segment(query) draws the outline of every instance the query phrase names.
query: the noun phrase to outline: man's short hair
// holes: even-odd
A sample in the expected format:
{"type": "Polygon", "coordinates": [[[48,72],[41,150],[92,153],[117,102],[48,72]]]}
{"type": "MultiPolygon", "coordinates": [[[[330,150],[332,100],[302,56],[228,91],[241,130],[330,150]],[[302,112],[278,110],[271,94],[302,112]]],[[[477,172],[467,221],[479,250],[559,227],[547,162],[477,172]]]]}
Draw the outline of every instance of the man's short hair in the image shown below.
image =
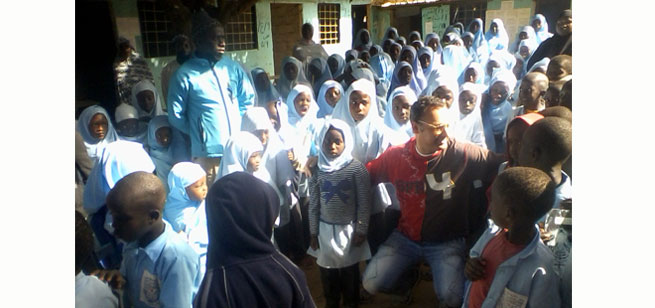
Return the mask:
{"type": "Polygon", "coordinates": [[[412,105],[410,111],[410,120],[414,122],[418,121],[428,109],[441,108],[447,107],[446,106],[445,102],[442,101],[433,96],[422,96],[418,98],[417,102],[412,105]]]}
{"type": "Polygon", "coordinates": [[[555,202],[555,190],[556,186],[548,174],[538,169],[529,167],[512,167],[505,170],[495,179],[493,185],[498,191],[502,192],[503,200],[510,202],[509,206],[517,211],[520,215],[530,219],[534,222],[538,221],[542,217],[549,212],[555,202]]]}

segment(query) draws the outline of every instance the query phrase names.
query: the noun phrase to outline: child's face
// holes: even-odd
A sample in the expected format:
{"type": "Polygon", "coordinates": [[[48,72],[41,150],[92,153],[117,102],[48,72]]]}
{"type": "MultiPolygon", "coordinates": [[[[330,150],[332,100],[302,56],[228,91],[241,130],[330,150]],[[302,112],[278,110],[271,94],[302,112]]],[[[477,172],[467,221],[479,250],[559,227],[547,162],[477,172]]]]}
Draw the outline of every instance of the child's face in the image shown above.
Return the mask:
{"type": "Polygon", "coordinates": [[[298,114],[302,117],[304,117],[307,113],[310,107],[311,101],[311,96],[309,93],[301,92],[302,93],[298,94],[294,100],[294,105],[298,114]]]}
{"type": "Polygon", "coordinates": [[[153,92],[149,90],[144,90],[136,94],[138,103],[141,109],[147,112],[151,112],[155,104],[155,97],[153,92]]]}
{"type": "Polygon", "coordinates": [[[138,126],[139,122],[138,119],[131,118],[133,119],[126,119],[118,123],[117,124],[116,129],[120,135],[130,137],[136,136],[138,132],[138,126]]]}
{"type": "Polygon", "coordinates": [[[459,105],[460,111],[461,113],[466,115],[471,113],[475,108],[476,103],[477,99],[477,95],[468,90],[465,90],[460,93],[459,98],[459,105]]]}
{"type": "Polygon", "coordinates": [[[294,80],[297,78],[298,74],[298,69],[295,64],[289,62],[285,65],[283,70],[285,75],[288,80],[294,80]]]}
{"type": "Polygon", "coordinates": [[[328,89],[325,94],[325,99],[328,104],[329,105],[334,108],[341,97],[341,92],[337,87],[333,87],[329,89],[328,89]]]}
{"type": "Polygon", "coordinates": [[[539,19],[535,19],[532,23],[532,27],[534,28],[535,32],[537,32],[541,29],[542,25],[540,20],[539,19]]]}
{"type": "Polygon", "coordinates": [[[420,49],[421,45],[422,44],[417,41],[415,41],[413,40],[411,44],[416,50],[420,49]]]}
{"type": "Polygon", "coordinates": [[[247,170],[249,173],[253,173],[258,170],[259,170],[261,159],[261,152],[254,152],[249,158],[247,164],[247,170]]]}
{"type": "Polygon", "coordinates": [[[498,25],[494,22],[493,24],[492,22],[490,29],[492,33],[492,34],[496,35],[498,32],[498,25]]]}
{"type": "Polygon", "coordinates": [[[506,140],[508,147],[508,153],[511,158],[514,162],[518,162],[521,145],[521,141],[526,130],[528,126],[523,121],[515,120],[519,123],[514,123],[508,128],[507,133],[506,140]]]}
{"type": "Polygon", "coordinates": [[[261,73],[257,75],[255,79],[255,88],[261,91],[267,91],[270,85],[270,82],[267,75],[263,73],[261,73]]]}
{"type": "Polygon", "coordinates": [[[185,188],[187,194],[192,201],[196,201],[199,202],[205,199],[208,190],[206,182],[206,176],[204,176],[198,180],[185,188]]]}
{"type": "Polygon", "coordinates": [[[162,128],[157,129],[155,133],[155,136],[158,143],[163,147],[167,147],[170,145],[171,141],[171,128],[169,127],[160,127],[162,128]]]}
{"type": "Polygon", "coordinates": [[[470,48],[472,45],[473,40],[472,39],[470,36],[466,36],[462,38],[463,43],[466,48],[470,48]]]}
{"type": "Polygon", "coordinates": [[[312,82],[321,76],[321,72],[319,68],[315,66],[311,65],[313,66],[309,66],[309,75],[310,79],[312,82]]]}
{"type": "Polygon", "coordinates": [[[267,129],[263,129],[261,130],[256,130],[252,133],[256,136],[257,136],[260,141],[261,141],[262,145],[266,146],[267,143],[269,138],[269,132],[267,129]]]}
{"type": "Polygon", "coordinates": [[[370,38],[369,33],[367,32],[362,32],[361,36],[360,37],[361,41],[363,44],[367,44],[369,42],[370,38]]]}
{"type": "Polygon", "coordinates": [[[349,100],[349,106],[350,114],[357,123],[367,117],[371,104],[371,98],[366,94],[361,91],[356,90],[351,93],[349,100]]]}
{"type": "Polygon", "coordinates": [[[537,84],[530,78],[524,78],[520,85],[519,90],[519,102],[527,108],[533,110],[537,109],[540,99],[544,93],[541,92],[537,84]]]}
{"type": "Polygon", "coordinates": [[[419,58],[422,68],[425,69],[429,67],[431,58],[429,54],[424,54],[419,57],[419,58]]]}
{"type": "Polygon", "coordinates": [[[400,71],[398,75],[400,81],[402,85],[407,85],[411,82],[413,75],[413,73],[410,67],[408,66],[404,66],[400,71]]]}
{"type": "Polygon", "coordinates": [[[498,226],[502,228],[509,228],[511,225],[511,221],[509,213],[509,206],[507,198],[504,195],[499,186],[501,186],[496,184],[492,186],[492,191],[490,205],[490,217],[494,222],[498,226]]]}
{"type": "Polygon", "coordinates": [[[107,206],[110,213],[113,219],[112,226],[114,229],[114,236],[128,242],[133,242],[142,237],[147,232],[149,228],[156,220],[151,217],[149,211],[139,206],[132,206],[129,204],[122,204],[120,205],[108,203],[107,206]]]}
{"type": "Polygon", "coordinates": [[[367,63],[371,61],[370,60],[371,55],[368,53],[363,53],[365,52],[361,53],[360,58],[363,61],[367,63]]]}
{"type": "Polygon", "coordinates": [[[105,116],[100,113],[98,113],[93,116],[89,122],[88,127],[91,136],[99,140],[104,140],[105,136],[108,129],[108,122],[105,116]]]}
{"type": "Polygon", "coordinates": [[[454,97],[452,91],[450,90],[444,86],[440,86],[431,94],[435,97],[440,100],[444,102],[449,109],[451,105],[452,105],[454,97]]]}
{"type": "Polygon", "coordinates": [[[549,79],[550,82],[556,81],[561,79],[568,75],[567,74],[567,73],[559,61],[551,61],[547,67],[547,69],[546,74],[549,79]]]}
{"type": "Polygon", "coordinates": [[[428,42],[428,46],[429,46],[434,50],[432,51],[437,51],[439,46],[439,42],[438,39],[434,38],[433,38],[428,42]]]}
{"type": "Polygon", "coordinates": [[[520,40],[524,40],[528,38],[528,36],[527,32],[523,31],[521,33],[520,31],[519,38],[520,40]]]}
{"type": "Polygon", "coordinates": [[[410,50],[406,50],[401,54],[400,59],[401,61],[405,61],[411,64],[412,64],[413,60],[413,55],[411,51],[410,50]]]}
{"type": "Polygon", "coordinates": [[[479,30],[479,25],[476,21],[476,23],[472,23],[469,29],[470,32],[474,34],[479,30]]]}
{"type": "Polygon", "coordinates": [[[394,118],[398,123],[402,125],[406,123],[409,119],[411,106],[406,96],[402,95],[398,95],[393,99],[392,104],[392,114],[394,118]]]}
{"type": "Polygon", "coordinates": [[[521,46],[519,50],[519,54],[525,59],[527,59],[530,55],[530,51],[528,46],[521,46]]]}
{"type": "Polygon", "coordinates": [[[323,151],[326,156],[333,159],[338,157],[344,152],[345,144],[343,136],[339,130],[332,128],[330,128],[327,132],[322,145],[323,151]]]}
{"type": "Polygon", "coordinates": [[[374,47],[376,46],[371,46],[371,48],[369,50],[370,57],[373,57],[377,55],[378,53],[378,49],[374,47]]]}
{"type": "Polygon", "coordinates": [[[465,72],[465,80],[469,82],[476,83],[478,76],[477,71],[473,68],[467,68],[465,72]]]}
{"type": "Polygon", "coordinates": [[[491,98],[493,103],[497,105],[499,104],[507,98],[508,94],[506,83],[502,81],[497,81],[497,82],[493,84],[489,91],[489,94],[491,98]]]}
{"type": "Polygon", "coordinates": [[[401,49],[398,45],[392,45],[390,48],[390,56],[394,62],[396,62],[399,56],[401,49]]]}
{"type": "Polygon", "coordinates": [[[335,58],[328,58],[327,62],[331,73],[333,74],[337,71],[339,63],[338,62],[335,58]]]}

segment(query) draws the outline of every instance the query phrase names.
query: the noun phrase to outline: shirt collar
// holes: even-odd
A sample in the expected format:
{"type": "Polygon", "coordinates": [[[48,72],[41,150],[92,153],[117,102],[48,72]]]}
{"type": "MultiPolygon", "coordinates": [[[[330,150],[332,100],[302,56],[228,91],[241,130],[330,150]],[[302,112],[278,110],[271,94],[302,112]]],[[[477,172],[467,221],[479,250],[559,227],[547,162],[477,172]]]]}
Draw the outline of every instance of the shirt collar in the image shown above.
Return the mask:
{"type": "Polygon", "coordinates": [[[137,241],[131,242],[125,247],[125,250],[134,250],[137,255],[140,251],[144,251],[151,261],[156,262],[161,253],[163,249],[166,245],[167,239],[170,235],[169,233],[172,232],[172,227],[165,219],[163,221],[165,225],[164,232],[161,234],[144,248],[140,248],[137,241]]]}

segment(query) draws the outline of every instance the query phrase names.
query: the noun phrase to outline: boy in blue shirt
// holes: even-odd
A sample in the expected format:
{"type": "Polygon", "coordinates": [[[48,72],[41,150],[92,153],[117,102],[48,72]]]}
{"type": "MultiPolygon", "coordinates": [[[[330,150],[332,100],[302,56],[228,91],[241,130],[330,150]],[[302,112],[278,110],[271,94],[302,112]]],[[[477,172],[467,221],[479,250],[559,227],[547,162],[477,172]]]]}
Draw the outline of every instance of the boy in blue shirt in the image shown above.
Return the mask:
{"type": "Polygon", "coordinates": [[[560,307],[559,278],[555,273],[552,252],[541,242],[539,229],[535,225],[538,219],[547,213],[552,207],[555,185],[549,176],[541,170],[527,167],[512,167],[501,173],[493,182],[490,206],[490,215],[495,224],[480,237],[470,252],[470,259],[466,262],[465,273],[469,281],[462,308],[475,307],[534,307],[555,308],[560,307]]]}
{"type": "Polygon", "coordinates": [[[165,203],[166,195],[162,182],[153,174],[145,172],[134,172],[119,180],[107,196],[107,206],[113,218],[114,235],[127,242],[123,252],[123,260],[120,270],[103,271],[98,275],[101,279],[109,281],[116,289],[125,286],[124,293],[133,307],[191,307],[193,298],[200,283],[199,270],[199,257],[187,243],[172,228],[170,224],[162,219],[163,208],[165,203]]]}

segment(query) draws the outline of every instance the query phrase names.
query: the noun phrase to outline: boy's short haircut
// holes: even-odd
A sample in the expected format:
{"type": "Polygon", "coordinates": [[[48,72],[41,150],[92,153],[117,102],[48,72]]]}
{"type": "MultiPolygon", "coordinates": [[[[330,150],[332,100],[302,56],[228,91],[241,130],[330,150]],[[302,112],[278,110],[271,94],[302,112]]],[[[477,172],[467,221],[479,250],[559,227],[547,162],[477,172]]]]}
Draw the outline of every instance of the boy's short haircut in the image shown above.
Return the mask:
{"type": "Polygon", "coordinates": [[[310,23],[306,23],[302,25],[301,30],[301,34],[304,39],[311,39],[314,31],[313,25],[310,23]]]}
{"type": "Polygon", "coordinates": [[[550,62],[551,63],[558,62],[560,65],[569,75],[572,74],[572,58],[571,56],[566,54],[561,54],[563,55],[558,55],[552,58],[550,62]]]}
{"type": "Polygon", "coordinates": [[[417,102],[412,105],[410,111],[410,120],[414,122],[418,121],[428,109],[441,108],[447,107],[446,106],[445,102],[442,101],[433,96],[429,95],[430,96],[422,96],[418,98],[417,102]]]}
{"type": "Polygon", "coordinates": [[[206,32],[216,26],[223,28],[223,25],[217,20],[213,18],[203,9],[201,9],[193,14],[191,21],[191,35],[193,40],[196,44],[202,40],[206,32]]]}
{"type": "Polygon", "coordinates": [[[572,122],[572,114],[571,110],[563,106],[554,106],[546,108],[538,113],[542,114],[545,117],[558,117],[566,120],[570,122],[572,122]]]}
{"type": "Polygon", "coordinates": [[[549,80],[545,73],[539,72],[529,72],[524,76],[524,80],[527,78],[533,79],[536,85],[537,84],[538,85],[540,90],[545,92],[548,89],[549,85],[549,80]]]}
{"type": "Polygon", "coordinates": [[[137,171],[129,174],[117,182],[114,187],[107,196],[107,203],[120,203],[130,202],[130,206],[138,206],[144,209],[156,209],[163,211],[164,206],[166,199],[166,194],[165,189],[160,179],[155,175],[151,173],[141,171],[137,171]]]}
{"type": "Polygon", "coordinates": [[[93,233],[91,227],[84,217],[79,211],[75,211],[75,263],[76,269],[82,269],[84,265],[89,259],[93,252],[94,246],[94,242],[93,233]]]}
{"type": "Polygon", "coordinates": [[[571,122],[563,118],[550,116],[536,122],[526,130],[522,142],[524,145],[532,145],[532,149],[538,149],[542,155],[541,159],[544,159],[543,165],[554,165],[558,163],[562,163],[572,154],[572,129],[571,122]]]}
{"type": "Polygon", "coordinates": [[[535,223],[551,209],[555,200],[555,190],[556,186],[549,175],[539,169],[528,167],[513,167],[507,169],[498,175],[493,185],[503,193],[504,199],[510,202],[509,206],[517,211],[520,215],[530,219],[535,223]]]}

